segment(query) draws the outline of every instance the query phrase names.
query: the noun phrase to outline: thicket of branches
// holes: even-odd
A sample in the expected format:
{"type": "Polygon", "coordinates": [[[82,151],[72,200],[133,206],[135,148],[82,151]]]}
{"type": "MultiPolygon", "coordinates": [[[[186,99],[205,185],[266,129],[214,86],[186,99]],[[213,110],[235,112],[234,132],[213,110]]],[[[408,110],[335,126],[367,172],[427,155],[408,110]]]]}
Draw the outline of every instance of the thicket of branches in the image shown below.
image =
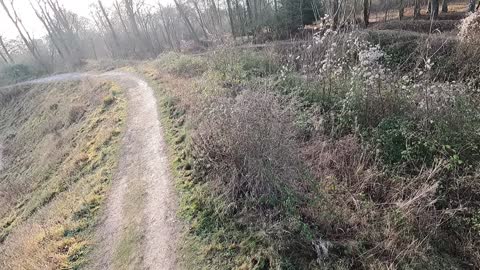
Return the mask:
{"type": "MultiPolygon", "coordinates": [[[[282,38],[291,38],[302,29],[303,25],[321,21],[328,15],[333,22],[332,27],[368,26],[371,12],[385,12],[385,17],[394,9],[400,19],[404,18],[405,8],[410,7],[414,10],[414,17],[420,17],[420,6],[429,5],[429,16],[434,19],[438,16],[440,7],[439,0],[393,0],[387,1],[365,0],[174,0],[174,5],[165,6],[159,3],[153,6],[142,0],[116,0],[111,6],[107,6],[100,0],[90,6],[91,15],[88,19],[65,9],[58,0],[31,0],[31,6],[47,35],[38,39],[25,27],[13,1],[0,0],[0,4],[6,14],[19,34],[18,40],[7,40],[0,38],[0,63],[11,64],[24,62],[25,58],[33,59],[41,69],[47,72],[57,69],[72,68],[80,65],[84,59],[112,58],[117,59],[133,58],[138,59],[152,58],[167,50],[179,51],[186,48],[192,49],[230,41],[234,38],[249,39],[259,42],[282,38]]],[[[467,8],[471,11],[475,10],[475,0],[469,0],[467,8]]],[[[443,0],[441,7],[442,12],[448,11],[448,0],[443,0]]]]}

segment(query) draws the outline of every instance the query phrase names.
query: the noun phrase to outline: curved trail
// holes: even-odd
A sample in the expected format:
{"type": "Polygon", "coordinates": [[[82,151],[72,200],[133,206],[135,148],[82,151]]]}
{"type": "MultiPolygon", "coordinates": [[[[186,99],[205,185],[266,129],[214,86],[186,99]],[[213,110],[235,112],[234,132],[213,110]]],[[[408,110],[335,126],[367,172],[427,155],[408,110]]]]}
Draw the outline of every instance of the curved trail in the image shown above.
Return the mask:
{"type": "Polygon", "coordinates": [[[91,260],[91,269],[176,269],[176,242],[178,234],[176,219],[176,199],[173,184],[171,180],[166,152],[166,144],[162,136],[163,132],[158,115],[156,101],[153,91],[145,81],[129,73],[119,72],[110,72],[102,74],[77,73],[61,74],[16,85],[49,83],[53,82],[77,80],[88,78],[112,81],[116,82],[125,89],[127,100],[127,121],[121,147],[121,154],[103,216],[98,227],[97,237],[98,241],[91,260]],[[125,235],[131,226],[140,236],[132,239],[125,235]],[[126,256],[123,252],[124,246],[133,246],[126,256]],[[128,256],[133,257],[125,262],[122,257],[128,256]],[[137,196],[131,196],[133,192],[137,192],[137,196]]]}

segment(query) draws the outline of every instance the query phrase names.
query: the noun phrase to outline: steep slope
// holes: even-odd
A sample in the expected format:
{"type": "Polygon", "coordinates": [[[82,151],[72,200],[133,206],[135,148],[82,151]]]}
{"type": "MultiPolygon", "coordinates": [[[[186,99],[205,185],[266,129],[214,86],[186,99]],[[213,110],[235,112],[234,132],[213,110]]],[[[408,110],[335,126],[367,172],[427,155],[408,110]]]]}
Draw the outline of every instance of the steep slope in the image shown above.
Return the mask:
{"type": "Polygon", "coordinates": [[[92,246],[93,227],[99,215],[99,210],[110,184],[119,151],[119,140],[123,125],[126,107],[123,93],[119,86],[110,82],[95,82],[89,80],[20,86],[0,90],[0,143],[1,147],[0,196],[0,269],[45,269],[76,268],[84,264],[86,254],[92,246]]]}

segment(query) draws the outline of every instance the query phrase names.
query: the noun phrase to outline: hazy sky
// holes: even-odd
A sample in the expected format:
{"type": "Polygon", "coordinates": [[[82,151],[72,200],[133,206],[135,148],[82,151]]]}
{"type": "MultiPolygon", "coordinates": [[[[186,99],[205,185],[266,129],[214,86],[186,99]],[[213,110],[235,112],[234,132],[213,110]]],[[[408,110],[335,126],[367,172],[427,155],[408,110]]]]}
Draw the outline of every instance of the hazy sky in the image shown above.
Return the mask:
{"type": "MultiPolygon", "coordinates": [[[[28,30],[36,37],[44,35],[45,31],[43,27],[36,17],[30,5],[30,0],[14,0],[14,5],[16,8],[18,13],[28,30]]],[[[59,3],[63,5],[67,9],[88,18],[90,14],[89,5],[98,1],[96,0],[59,0],[59,3]]],[[[14,26],[3,10],[3,8],[0,8],[0,35],[10,38],[16,38],[18,35],[14,26]]],[[[102,0],[102,3],[106,6],[110,6],[115,0],[102,0]]],[[[158,0],[145,0],[146,3],[151,4],[155,4],[159,2],[158,0]]],[[[163,4],[168,4],[174,2],[171,0],[161,0],[159,1],[163,4]]],[[[10,2],[10,0],[5,0],[6,4],[10,2]]],[[[35,0],[31,1],[35,3],[35,0]]]]}

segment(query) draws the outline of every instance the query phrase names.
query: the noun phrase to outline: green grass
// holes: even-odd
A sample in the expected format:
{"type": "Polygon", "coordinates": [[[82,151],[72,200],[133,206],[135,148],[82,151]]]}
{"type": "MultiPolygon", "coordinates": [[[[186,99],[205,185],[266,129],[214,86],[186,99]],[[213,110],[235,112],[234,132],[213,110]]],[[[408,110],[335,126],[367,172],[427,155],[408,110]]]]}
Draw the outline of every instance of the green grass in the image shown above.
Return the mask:
{"type": "Polygon", "coordinates": [[[145,204],[145,187],[143,182],[133,179],[129,179],[129,185],[128,192],[125,196],[123,208],[124,218],[127,221],[120,237],[119,242],[115,248],[113,260],[113,267],[116,269],[130,269],[141,266],[141,257],[143,250],[143,237],[144,235],[142,230],[143,216],[143,208],[145,204]]]}
{"type": "Polygon", "coordinates": [[[72,82],[47,85],[27,86],[14,90],[20,92],[4,104],[2,110],[0,140],[8,141],[7,168],[0,172],[0,188],[7,191],[11,200],[0,212],[0,234],[3,240],[0,265],[12,269],[28,268],[35,269],[48,266],[52,268],[77,269],[85,264],[92,245],[94,228],[111,181],[118,156],[119,140],[123,127],[125,112],[125,101],[122,93],[116,85],[109,83],[72,82]],[[114,91],[116,96],[108,108],[104,108],[102,100],[105,96],[111,96],[114,91]]]}

